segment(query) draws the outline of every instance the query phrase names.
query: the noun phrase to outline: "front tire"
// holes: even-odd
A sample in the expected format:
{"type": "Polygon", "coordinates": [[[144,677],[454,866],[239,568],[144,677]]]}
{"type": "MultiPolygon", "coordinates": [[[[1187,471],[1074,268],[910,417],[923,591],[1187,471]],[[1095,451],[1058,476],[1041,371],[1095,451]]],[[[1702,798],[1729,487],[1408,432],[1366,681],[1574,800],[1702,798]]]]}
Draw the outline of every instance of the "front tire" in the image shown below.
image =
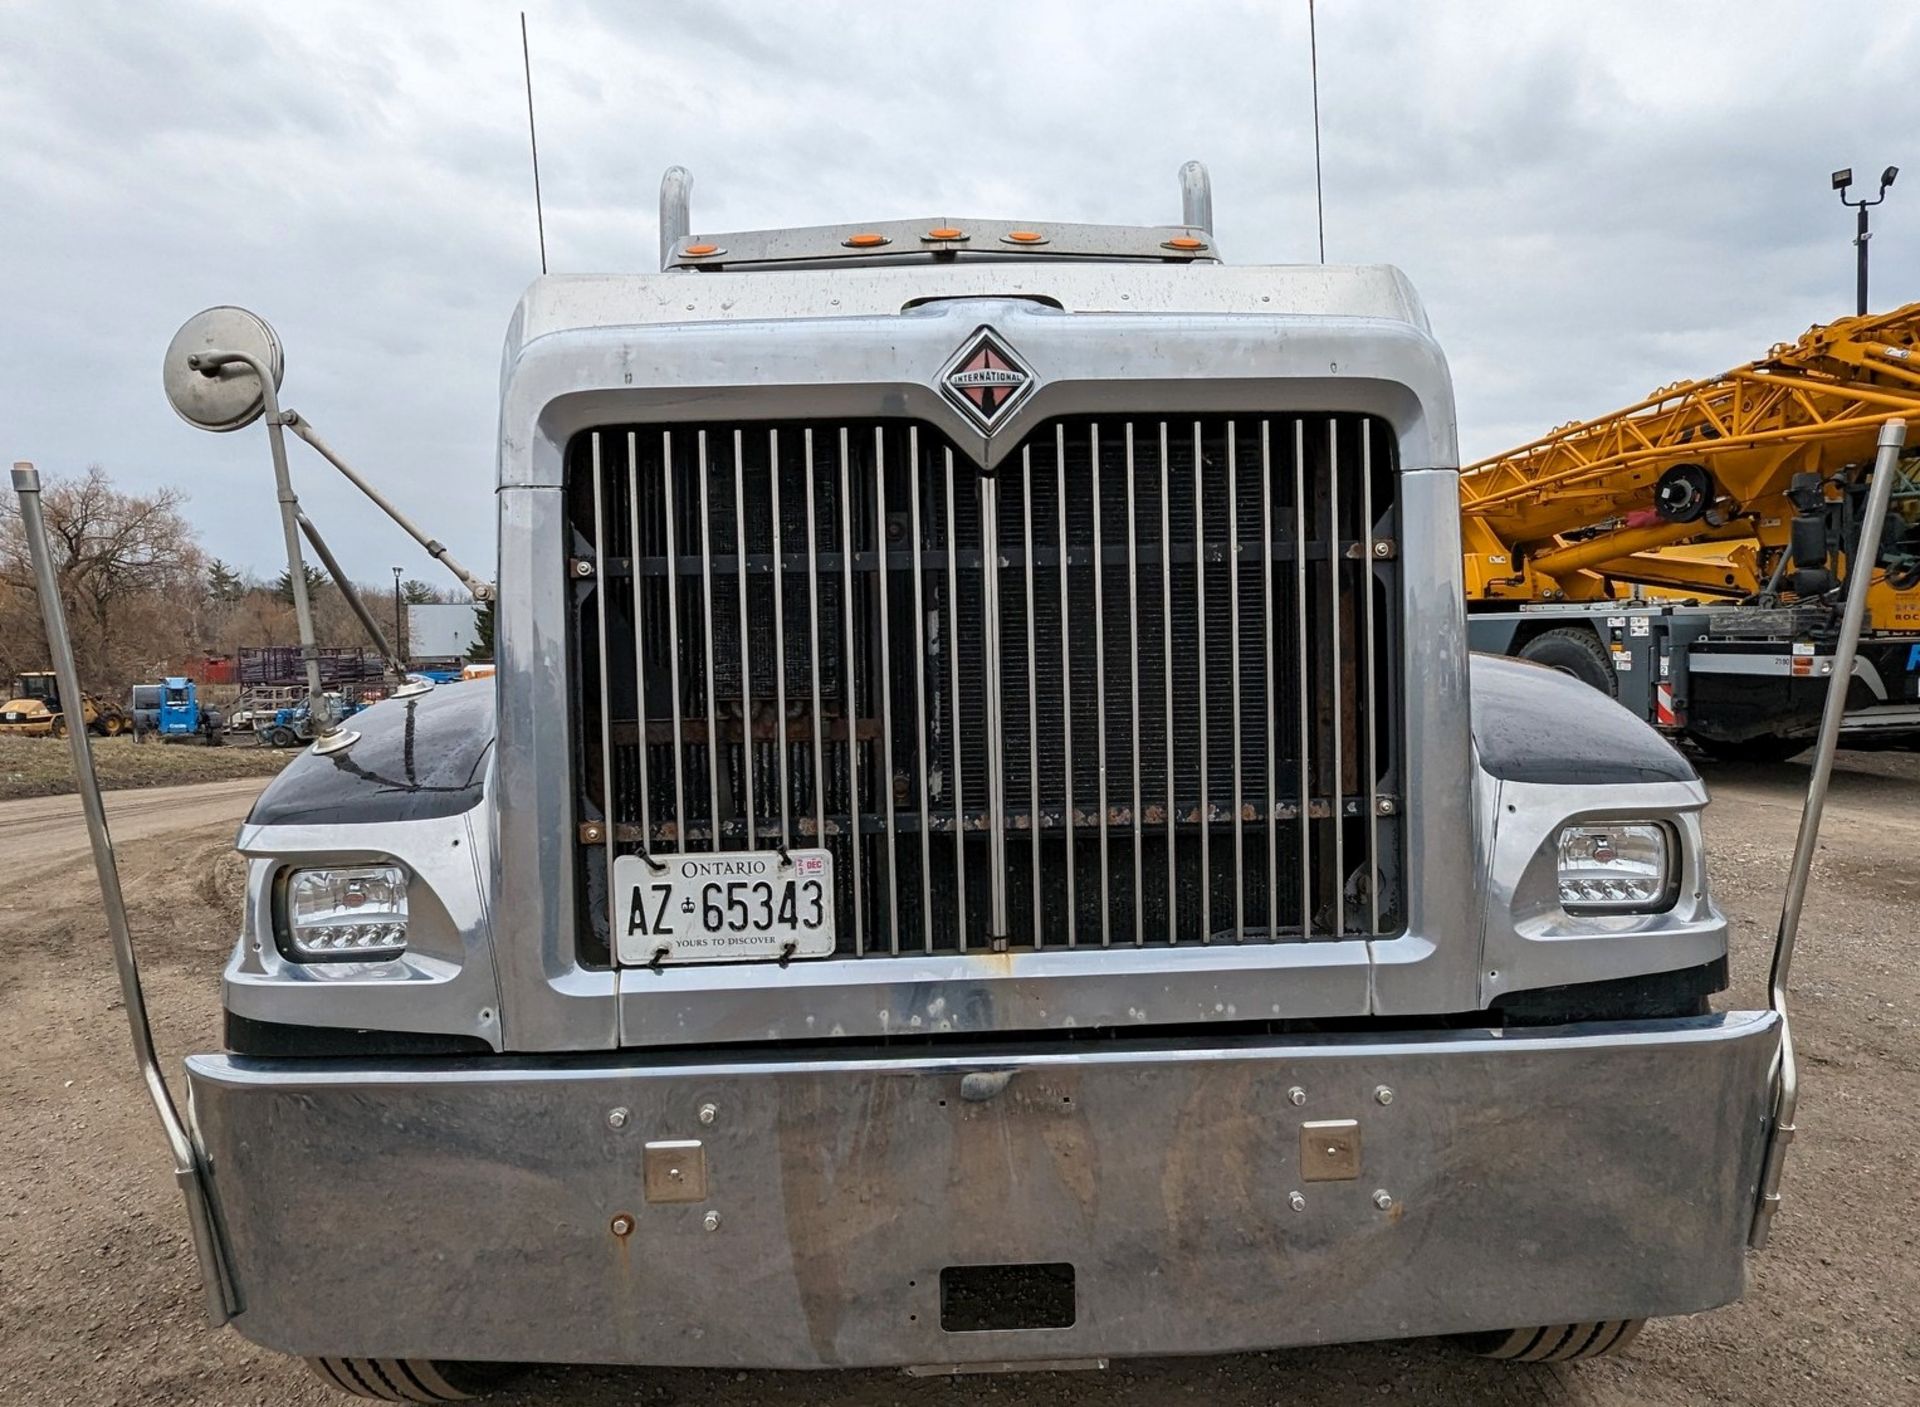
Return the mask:
{"type": "Polygon", "coordinates": [[[1479,1356],[1513,1362],[1572,1362],[1618,1353],[1630,1346],[1646,1322],[1643,1318],[1528,1327],[1462,1337],[1462,1345],[1479,1356]]]}
{"type": "Polygon", "coordinates": [[[420,1359],[317,1357],[304,1360],[318,1378],[336,1389],[364,1399],[409,1403],[439,1403],[474,1400],[504,1382],[512,1373],[505,1365],[448,1362],[420,1359]]]}
{"type": "Polygon", "coordinates": [[[1592,629],[1573,627],[1547,631],[1527,642],[1517,651],[1518,658],[1550,667],[1577,679],[1611,698],[1618,696],[1618,683],[1610,652],[1592,629]]]}

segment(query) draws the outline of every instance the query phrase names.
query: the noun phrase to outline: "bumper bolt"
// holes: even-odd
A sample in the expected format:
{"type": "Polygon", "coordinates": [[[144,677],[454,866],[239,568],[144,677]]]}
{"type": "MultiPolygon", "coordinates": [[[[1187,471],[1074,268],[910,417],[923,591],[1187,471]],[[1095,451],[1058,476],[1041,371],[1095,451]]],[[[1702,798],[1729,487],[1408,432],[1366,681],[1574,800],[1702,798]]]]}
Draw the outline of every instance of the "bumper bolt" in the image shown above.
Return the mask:
{"type": "Polygon", "coordinates": [[[631,1234],[634,1227],[633,1219],[625,1214],[615,1215],[610,1224],[610,1229],[616,1237],[624,1238],[631,1234]]]}
{"type": "Polygon", "coordinates": [[[1295,1213],[1302,1212],[1306,1209],[1306,1200],[1300,1192],[1296,1190],[1289,1193],[1288,1198],[1288,1204],[1295,1213]]]}
{"type": "Polygon", "coordinates": [[[607,1122],[610,1127],[617,1130],[625,1127],[629,1119],[629,1110],[624,1107],[616,1107],[607,1113],[607,1122]]]}
{"type": "Polygon", "coordinates": [[[717,1117],[717,1106],[711,1102],[700,1105],[697,1116],[699,1122],[703,1125],[711,1125],[717,1117]]]}
{"type": "Polygon", "coordinates": [[[1394,1093],[1390,1087],[1382,1085],[1375,1088],[1374,1097],[1379,1105],[1385,1106],[1390,1105],[1394,1099],[1394,1093]]]}
{"type": "Polygon", "coordinates": [[[1291,1104],[1298,1106],[1304,1105],[1307,1098],[1307,1092],[1301,1086],[1292,1086],[1288,1092],[1288,1098],[1291,1104]]]}
{"type": "Polygon", "coordinates": [[[1374,1206],[1383,1212],[1391,1209],[1394,1204],[1394,1199],[1386,1190],[1380,1189],[1375,1192],[1372,1199],[1374,1206]]]}
{"type": "Polygon", "coordinates": [[[702,1222],[704,1229],[710,1232],[717,1231],[722,1223],[719,1213],[714,1210],[710,1210],[705,1213],[702,1222]]]}

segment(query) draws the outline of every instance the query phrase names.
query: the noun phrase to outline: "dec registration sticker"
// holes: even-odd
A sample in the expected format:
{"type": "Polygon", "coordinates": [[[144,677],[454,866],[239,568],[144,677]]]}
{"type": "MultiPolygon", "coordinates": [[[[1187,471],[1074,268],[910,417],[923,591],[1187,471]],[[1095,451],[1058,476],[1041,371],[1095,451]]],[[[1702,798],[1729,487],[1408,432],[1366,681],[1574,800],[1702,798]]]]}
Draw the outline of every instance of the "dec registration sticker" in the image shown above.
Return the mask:
{"type": "Polygon", "coordinates": [[[614,934],[617,960],[624,965],[685,964],[831,956],[835,946],[832,855],[825,849],[789,850],[785,861],[778,853],[761,851],[715,852],[657,857],[652,864],[638,855],[617,856],[614,863],[614,934]]]}

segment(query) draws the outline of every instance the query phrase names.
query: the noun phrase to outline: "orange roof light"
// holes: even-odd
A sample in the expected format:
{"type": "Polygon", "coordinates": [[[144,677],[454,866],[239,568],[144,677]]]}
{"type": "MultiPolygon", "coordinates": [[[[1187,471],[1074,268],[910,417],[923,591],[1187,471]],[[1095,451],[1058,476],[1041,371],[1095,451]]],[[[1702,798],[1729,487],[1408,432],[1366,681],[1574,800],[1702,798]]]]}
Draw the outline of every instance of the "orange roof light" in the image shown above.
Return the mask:
{"type": "Polygon", "coordinates": [[[846,247],[855,248],[871,248],[885,246],[891,242],[888,238],[878,232],[860,232],[849,237],[843,242],[846,247]]]}
{"type": "Polygon", "coordinates": [[[961,230],[950,227],[938,227],[927,231],[922,238],[929,241],[948,241],[963,240],[969,237],[961,230]]]}
{"type": "Polygon", "coordinates": [[[720,252],[717,245],[710,243],[696,243],[685,246],[682,252],[683,257],[696,257],[709,256],[720,252]]]}
{"type": "Polygon", "coordinates": [[[1192,236],[1182,235],[1173,237],[1163,243],[1163,247],[1182,252],[1198,252],[1205,251],[1208,247],[1205,241],[1192,236]]]}
{"type": "Polygon", "coordinates": [[[1026,244],[1040,244],[1046,242],[1046,238],[1041,232],[1027,229],[1017,229],[1011,231],[1004,237],[1007,242],[1026,244]]]}

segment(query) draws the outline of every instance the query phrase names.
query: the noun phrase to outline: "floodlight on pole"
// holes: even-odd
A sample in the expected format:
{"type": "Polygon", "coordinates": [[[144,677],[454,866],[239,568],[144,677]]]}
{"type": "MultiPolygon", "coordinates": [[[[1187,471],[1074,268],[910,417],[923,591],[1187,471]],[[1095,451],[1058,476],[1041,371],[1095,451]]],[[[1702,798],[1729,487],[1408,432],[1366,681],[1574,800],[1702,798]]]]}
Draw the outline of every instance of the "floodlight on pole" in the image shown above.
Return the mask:
{"type": "Polygon", "coordinates": [[[1832,187],[1838,194],[1843,205],[1857,210],[1855,244],[1856,249],[1856,312],[1863,316],[1868,310],[1869,238],[1869,210],[1884,201],[1887,191],[1898,176],[1898,167],[1890,165],[1881,172],[1876,197],[1849,200],[1847,194],[1853,175],[1851,167],[1832,172],[1832,187]]]}

